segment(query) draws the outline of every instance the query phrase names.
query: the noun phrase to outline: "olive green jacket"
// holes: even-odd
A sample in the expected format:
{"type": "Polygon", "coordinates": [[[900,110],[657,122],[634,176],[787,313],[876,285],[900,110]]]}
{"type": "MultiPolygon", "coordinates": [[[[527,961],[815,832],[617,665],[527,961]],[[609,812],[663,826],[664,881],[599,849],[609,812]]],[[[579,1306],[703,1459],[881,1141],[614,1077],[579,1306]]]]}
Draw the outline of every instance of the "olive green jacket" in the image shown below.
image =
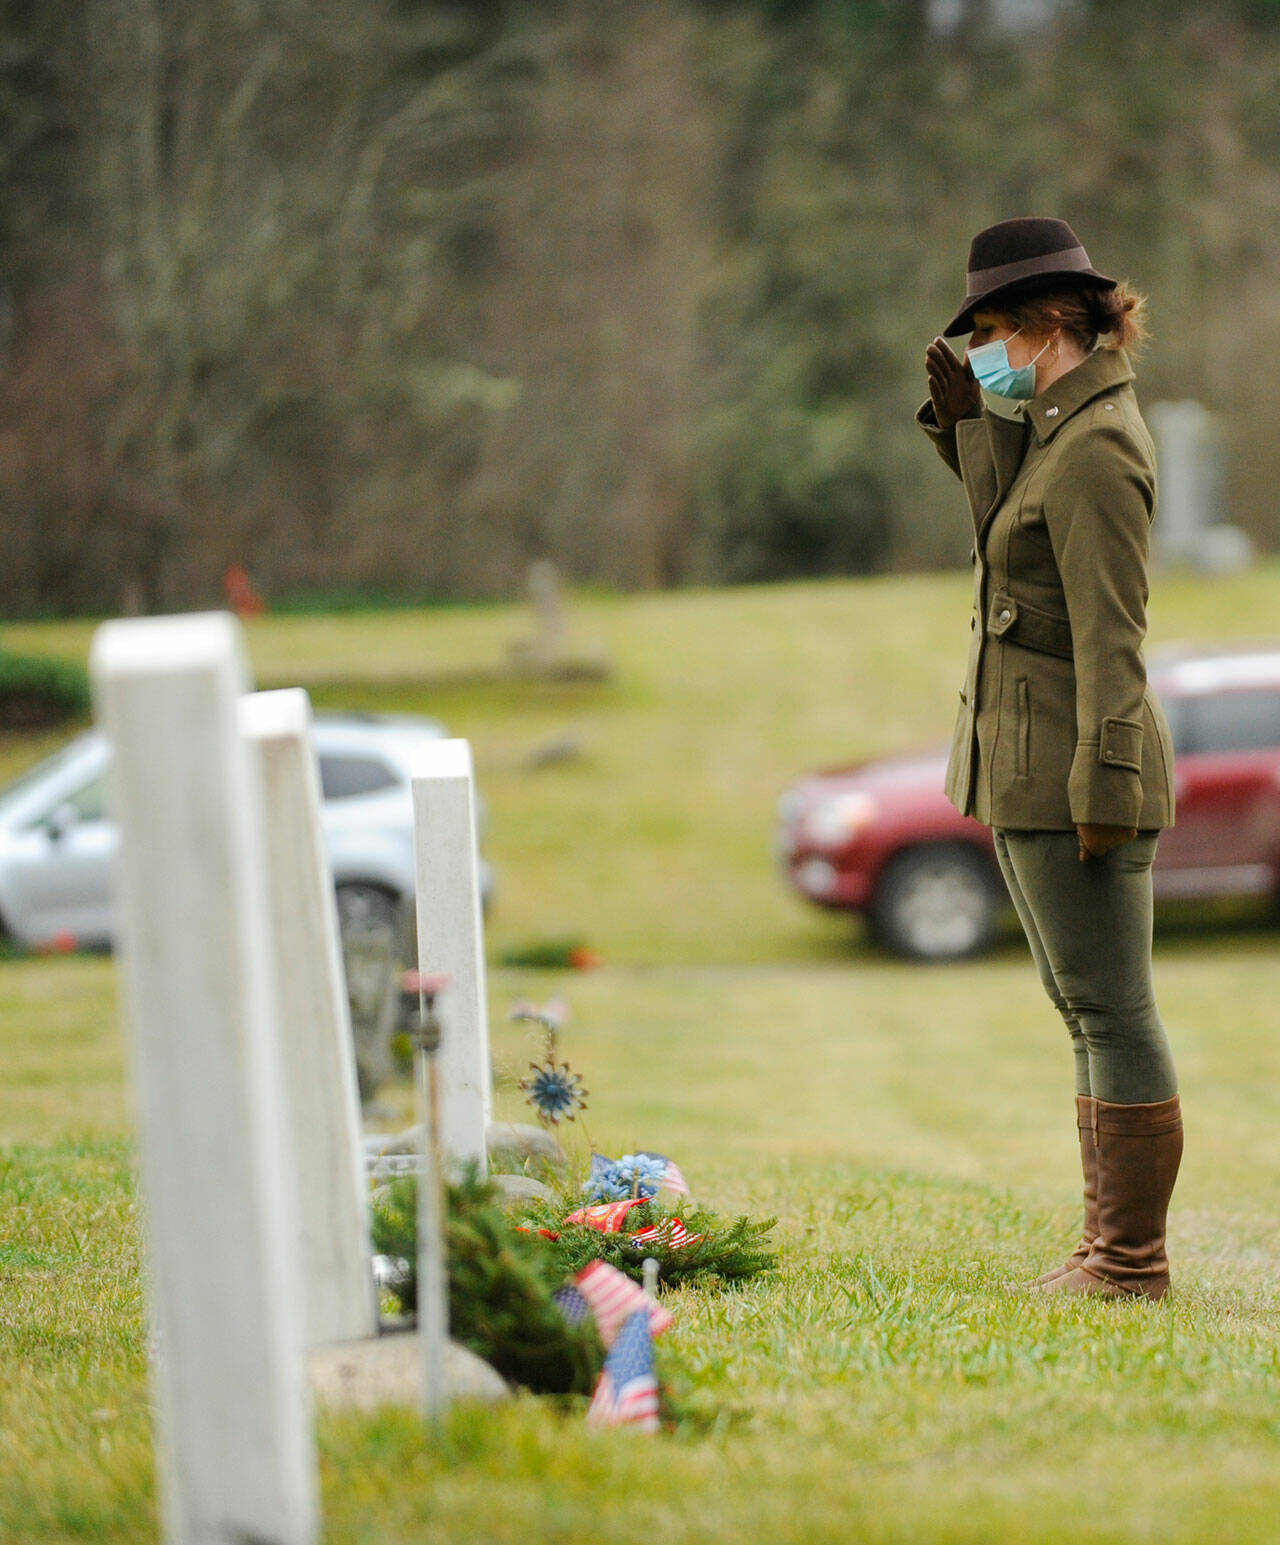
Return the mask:
{"type": "Polygon", "coordinates": [[[947,795],[961,811],[995,827],[1070,831],[1078,822],[1153,829],[1173,824],[1172,746],[1164,714],[1148,687],[1144,660],[1149,532],[1155,501],[1155,452],[1132,389],[1133,371],[1123,351],[1100,348],[1031,401],[1016,420],[986,410],[943,431],[927,402],[917,416],[945,461],[963,481],[974,523],[974,609],[968,670],[955,728],[947,777],[947,795]]]}

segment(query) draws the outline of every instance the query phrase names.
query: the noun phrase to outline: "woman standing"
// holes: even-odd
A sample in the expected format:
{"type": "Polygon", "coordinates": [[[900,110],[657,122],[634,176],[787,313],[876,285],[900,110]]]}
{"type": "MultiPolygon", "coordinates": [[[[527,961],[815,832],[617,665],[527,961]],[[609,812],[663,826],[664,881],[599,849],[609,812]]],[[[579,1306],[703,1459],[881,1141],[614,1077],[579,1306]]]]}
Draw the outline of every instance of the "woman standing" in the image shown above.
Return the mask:
{"type": "Polygon", "coordinates": [[[949,763],[947,793],[958,809],[993,827],[998,859],[1042,980],[1071,1033],[1085,1202],[1084,1234],[1067,1262],[1032,1285],[1037,1290],[1162,1297],[1169,1284],[1164,1225],[1183,1145],[1175,1069],[1154,999],[1151,974],[1152,866],[1159,830],[1173,821],[1172,749],[1164,714],[1148,689],[1142,649],[1146,628],[1148,538],[1155,500],[1154,449],[1136,402],[1126,348],[1141,340],[1141,298],[1095,270],[1073,230],[1061,220],[1028,217],[1003,221],[973,238],[965,301],[943,336],[972,335],[962,363],[940,336],[925,354],[930,396],[918,419],[966,490],[974,524],[975,603],[969,663],[949,763]]]}

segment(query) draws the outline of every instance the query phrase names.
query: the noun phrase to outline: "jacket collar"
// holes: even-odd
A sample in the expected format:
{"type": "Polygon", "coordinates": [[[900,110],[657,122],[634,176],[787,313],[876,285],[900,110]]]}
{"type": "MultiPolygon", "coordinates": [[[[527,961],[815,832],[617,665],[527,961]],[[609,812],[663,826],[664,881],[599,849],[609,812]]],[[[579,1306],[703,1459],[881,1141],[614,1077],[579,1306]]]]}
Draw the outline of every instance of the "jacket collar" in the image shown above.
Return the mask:
{"type": "Polygon", "coordinates": [[[1094,351],[1079,365],[1062,376],[1045,391],[1027,403],[1024,417],[1030,422],[1041,445],[1047,443],[1069,418],[1101,394],[1126,384],[1134,379],[1134,372],[1127,355],[1122,349],[1102,348],[1094,351]]]}

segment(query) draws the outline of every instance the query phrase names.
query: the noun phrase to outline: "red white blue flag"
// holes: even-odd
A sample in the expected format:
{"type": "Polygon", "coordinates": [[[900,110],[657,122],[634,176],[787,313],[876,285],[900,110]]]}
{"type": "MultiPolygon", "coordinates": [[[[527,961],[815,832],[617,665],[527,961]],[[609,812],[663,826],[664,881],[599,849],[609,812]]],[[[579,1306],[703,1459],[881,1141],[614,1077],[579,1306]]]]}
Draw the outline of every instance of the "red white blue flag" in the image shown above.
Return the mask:
{"type": "Polygon", "coordinates": [[[674,1322],[671,1313],[645,1294],[642,1288],[623,1273],[603,1261],[593,1261],[575,1276],[574,1283],[595,1318],[602,1342],[606,1349],[611,1348],[626,1322],[634,1314],[643,1310],[652,1335],[660,1335],[674,1322]]]}
{"type": "Polygon", "coordinates": [[[630,1425],[648,1433],[659,1430],[659,1400],[649,1316],[640,1308],[627,1318],[608,1354],[587,1414],[588,1427],[596,1428],[630,1425]]]}
{"type": "Polygon", "coordinates": [[[665,1189],[679,1195],[690,1195],[690,1188],[678,1165],[672,1160],[666,1156],[649,1152],[642,1156],[649,1158],[663,1160],[666,1166],[659,1189],[665,1189]]]}
{"type": "Polygon", "coordinates": [[[658,1246],[671,1250],[687,1248],[701,1241],[704,1236],[690,1234],[680,1218],[673,1216],[662,1219],[658,1224],[643,1228],[630,1236],[631,1244],[642,1249],[646,1246],[658,1246]]]}

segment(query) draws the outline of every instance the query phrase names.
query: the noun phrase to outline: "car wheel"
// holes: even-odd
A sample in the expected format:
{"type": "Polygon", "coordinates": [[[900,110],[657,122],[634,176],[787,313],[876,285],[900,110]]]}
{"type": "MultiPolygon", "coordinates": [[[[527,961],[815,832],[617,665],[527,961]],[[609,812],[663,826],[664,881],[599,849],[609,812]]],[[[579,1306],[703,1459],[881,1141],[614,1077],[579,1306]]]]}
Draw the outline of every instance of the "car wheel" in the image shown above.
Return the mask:
{"type": "Polygon", "coordinates": [[[871,918],[873,930],[879,941],[894,952],[915,960],[941,962],[978,954],[993,943],[1000,907],[1000,894],[990,867],[981,854],[964,844],[936,843],[905,850],[890,861],[884,872],[874,898],[871,918]]]}
{"type": "Polygon", "coordinates": [[[336,899],[361,1098],[366,1099],[394,1072],[392,1041],[398,1016],[402,921],[400,904],[394,896],[376,885],[352,883],[337,887],[336,899]]]}

